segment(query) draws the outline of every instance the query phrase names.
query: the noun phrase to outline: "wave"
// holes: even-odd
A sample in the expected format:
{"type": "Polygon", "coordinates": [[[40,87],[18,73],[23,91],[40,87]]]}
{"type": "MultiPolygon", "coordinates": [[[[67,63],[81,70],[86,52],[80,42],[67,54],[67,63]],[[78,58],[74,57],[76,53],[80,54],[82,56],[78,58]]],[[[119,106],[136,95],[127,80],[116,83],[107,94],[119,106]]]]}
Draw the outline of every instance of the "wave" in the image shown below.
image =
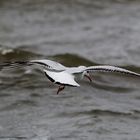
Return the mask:
{"type": "MultiPolygon", "coordinates": [[[[7,63],[11,63],[15,61],[24,61],[34,59],[49,59],[57,61],[67,66],[75,66],[84,65],[88,66],[93,65],[100,65],[95,62],[93,62],[83,57],[76,54],[64,53],[66,54],[58,54],[47,56],[40,54],[35,53],[27,50],[21,49],[1,48],[0,51],[0,84],[2,89],[13,86],[14,85],[12,84],[17,85],[17,83],[21,83],[21,85],[27,86],[31,86],[28,81],[31,81],[31,83],[34,81],[41,81],[39,82],[43,85],[44,82],[43,75],[41,79],[40,76],[44,74],[41,73],[41,74],[37,71],[33,71],[22,66],[16,66],[11,67],[7,65],[7,63]],[[29,73],[27,72],[28,70],[29,72],[29,73]],[[43,81],[41,80],[42,78],[43,80],[43,81]]],[[[111,78],[112,77],[108,77],[107,80],[102,74],[101,78],[98,74],[93,77],[95,80],[91,85],[95,88],[105,90],[107,90],[119,93],[127,93],[128,91],[135,90],[131,87],[130,89],[129,86],[129,82],[121,83],[127,85],[126,88],[124,85],[124,87],[119,84],[117,86],[117,80],[120,84],[120,80],[116,79],[114,83],[111,78]],[[112,82],[110,84],[110,78],[112,82]],[[96,76],[98,77],[96,80],[96,76]]],[[[139,73],[140,73],[140,67],[127,65],[122,67],[139,73]]],[[[131,80],[128,80],[132,83],[133,82],[132,78],[131,80]]],[[[139,82],[135,82],[133,83],[137,83],[139,82]]],[[[126,81],[126,80],[127,79],[123,80],[126,81]]]]}
{"type": "MultiPolygon", "coordinates": [[[[88,59],[76,54],[66,53],[62,54],[58,54],[46,56],[41,54],[39,54],[29,51],[23,49],[19,49],[15,48],[16,49],[8,48],[0,48],[0,62],[1,64],[5,62],[21,61],[35,59],[52,59],[59,62],[64,64],[65,65],[70,66],[87,65],[85,66],[96,65],[101,65],[93,61],[89,60],[88,59]]],[[[136,66],[128,65],[123,65],[125,66],[121,66],[121,67],[132,70],[138,72],[140,71],[140,67],[136,66]]]]}
{"type": "Polygon", "coordinates": [[[122,112],[110,110],[95,109],[86,111],[81,111],[77,112],[79,111],[75,112],[63,112],[59,113],[57,117],[75,117],[81,115],[79,116],[83,115],[81,116],[85,115],[89,115],[102,116],[113,116],[117,117],[118,115],[118,117],[122,116],[129,117],[134,114],[133,113],[133,112],[130,111],[126,112],[122,112]]]}

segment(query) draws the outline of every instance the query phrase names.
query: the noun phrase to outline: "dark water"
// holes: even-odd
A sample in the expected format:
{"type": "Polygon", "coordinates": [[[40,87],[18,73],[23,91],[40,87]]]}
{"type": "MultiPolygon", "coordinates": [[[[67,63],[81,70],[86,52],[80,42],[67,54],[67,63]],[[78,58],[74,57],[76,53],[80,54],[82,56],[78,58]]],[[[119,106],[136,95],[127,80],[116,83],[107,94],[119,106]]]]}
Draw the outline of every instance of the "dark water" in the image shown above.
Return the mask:
{"type": "MultiPolygon", "coordinates": [[[[140,73],[140,2],[137,0],[85,0],[29,0],[0,0],[0,62],[9,61],[47,58],[60,62],[68,66],[107,64],[117,65],[140,73]]],[[[57,87],[48,81],[44,74],[39,71],[32,71],[31,73],[25,68],[15,68],[9,69],[0,67],[1,70],[0,75],[0,140],[15,140],[19,139],[26,140],[111,140],[140,140],[140,80],[139,78],[115,74],[111,74],[95,73],[93,76],[94,82],[90,83],[86,80],[78,82],[82,85],[78,88],[67,87],[60,95],[56,95],[57,87]]]]}

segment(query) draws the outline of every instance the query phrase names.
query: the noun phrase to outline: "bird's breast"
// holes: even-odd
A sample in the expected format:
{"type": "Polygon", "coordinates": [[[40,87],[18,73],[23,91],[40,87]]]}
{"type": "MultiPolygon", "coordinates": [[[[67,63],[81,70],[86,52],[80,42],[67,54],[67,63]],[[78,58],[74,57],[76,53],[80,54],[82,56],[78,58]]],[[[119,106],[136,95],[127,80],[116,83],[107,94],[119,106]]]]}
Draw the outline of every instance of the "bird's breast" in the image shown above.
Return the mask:
{"type": "Polygon", "coordinates": [[[59,83],[64,85],[77,86],[81,86],[74,80],[74,76],[73,75],[68,73],[64,71],[60,72],[56,72],[45,70],[45,72],[50,78],[54,80],[54,82],[59,83]]]}

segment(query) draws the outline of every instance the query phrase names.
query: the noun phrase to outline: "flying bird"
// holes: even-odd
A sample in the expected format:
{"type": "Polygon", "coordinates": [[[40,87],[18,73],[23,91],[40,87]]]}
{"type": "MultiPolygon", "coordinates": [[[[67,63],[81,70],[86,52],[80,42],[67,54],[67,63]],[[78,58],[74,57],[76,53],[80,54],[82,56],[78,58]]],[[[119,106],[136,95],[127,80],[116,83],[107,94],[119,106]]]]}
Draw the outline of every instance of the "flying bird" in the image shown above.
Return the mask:
{"type": "Polygon", "coordinates": [[[22,64],[33,65],[38,65],[43,68],[42,69],[48,79],[55,84],[59,85],[57,92],[58,95],[65,87],[66,86],[78,87],[80,86],[75,80],[76,76],[79,75],[80,75],[81,79],[85,78],[84,77],[88,78],[91,83],[92,81],[92,79],[90,74],[96,72],[112,72],[125,74],[132,75],[140,77],[140,74],[126,69],[114,66],[107,65],[91,66],[87,67],[85,66],[71,67],[67,67],[57,62],[51,60],[45,59],[41,59],[43,60],[31,60],[27,62],[16,62],[19,64],[24,65],[22,64]]]}

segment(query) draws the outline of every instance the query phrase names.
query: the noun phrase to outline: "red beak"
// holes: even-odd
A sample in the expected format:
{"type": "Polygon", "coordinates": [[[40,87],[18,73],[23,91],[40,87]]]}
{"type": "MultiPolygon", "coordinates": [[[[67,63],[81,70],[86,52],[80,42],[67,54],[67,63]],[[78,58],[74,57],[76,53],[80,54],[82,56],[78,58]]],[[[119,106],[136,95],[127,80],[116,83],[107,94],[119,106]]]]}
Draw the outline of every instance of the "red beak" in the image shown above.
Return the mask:
{"type": "Polygon", "coordinates": [[[89,79],[90,82],[92,82],[92,81],[91,77],[89,73],[88,73],[84,75],[86,76],[85,77],[89,79]]]}

